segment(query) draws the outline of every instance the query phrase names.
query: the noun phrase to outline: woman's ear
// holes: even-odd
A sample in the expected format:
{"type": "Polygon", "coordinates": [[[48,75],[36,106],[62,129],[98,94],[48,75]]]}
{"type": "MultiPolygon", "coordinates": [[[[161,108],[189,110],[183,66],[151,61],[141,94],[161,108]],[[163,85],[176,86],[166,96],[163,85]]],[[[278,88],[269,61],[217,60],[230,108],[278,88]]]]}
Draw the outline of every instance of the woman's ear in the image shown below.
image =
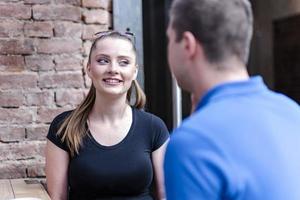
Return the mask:
{"type": "Polygon", "coordinates": [[[86,70],[86,72],[89,77],[90,79],[91,77],[91,72],[90,74],[91,68],[90,70],[90,65],[91,64],[87,63],[86,68],[85,72],[86,70]]]}
{"type": "Polygon", "coordinates": [[[135,69],[134,78],[133,77],[134,81],[137,77],[138,73],[138,65],[135,65],[135,69]]]}

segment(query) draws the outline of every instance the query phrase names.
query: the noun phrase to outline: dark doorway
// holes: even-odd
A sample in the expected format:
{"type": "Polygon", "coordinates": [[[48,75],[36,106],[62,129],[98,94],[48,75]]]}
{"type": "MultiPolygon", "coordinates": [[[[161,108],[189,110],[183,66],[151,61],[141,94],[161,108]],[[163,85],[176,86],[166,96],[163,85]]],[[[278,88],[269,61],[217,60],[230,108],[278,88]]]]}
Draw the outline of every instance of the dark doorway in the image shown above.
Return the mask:
{"type": "Polygon", "coordinates": [[[167,63],[167,40],[165,32],[167,24],[167,2],[164,0],[143,0],[143,24],[144,46],[144,58],[145,86],[145,90],[147,98],[147,104],[146,109],[162,118],[167,125],[170,131],[172,128],[172,96],[171,75],[167,63]]]}
{"type": "Polygon", "coordinates": [[[299,38],[300,32],[300,15],[296,15],[298,16],[294,16],[274,21],[274,66],[275,90],[283,93],[292,98],[300,104],[300,42],[299,38]]]}
{"type": "MultiPolygon", "coordinates": [[[[147,110],[157,115],[163,119],[168,126],[169,130],[173,130],[173,120],[172,107],[173,103],[172,96],[172,81],[171,74],[168,67],[167,56],[167,42],[166,31],[168,23],[168,13],[172,0],[143,0],[143,22],[144,56],[145,87],[145,91],[147,96],[147,110]]],[[[182,99],[182,114],[184,118],[190,114],[190,99],[187,93],[183,92],[182,99]]]]}

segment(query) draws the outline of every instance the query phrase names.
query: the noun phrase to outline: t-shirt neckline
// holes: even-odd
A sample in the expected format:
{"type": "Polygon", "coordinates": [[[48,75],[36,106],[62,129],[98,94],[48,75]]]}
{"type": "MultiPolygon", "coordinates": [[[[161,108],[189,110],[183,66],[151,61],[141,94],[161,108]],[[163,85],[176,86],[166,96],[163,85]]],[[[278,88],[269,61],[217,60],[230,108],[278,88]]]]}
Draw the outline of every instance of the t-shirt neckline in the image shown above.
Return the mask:
{"type": "Polygon", "coordinates": [[[102,144],[97,141],[92,134],[89,129],[87,124],[86,123],[88,133],[88,137],[90,137],[92,142],[98,147],[102,149],[108,149],[106,150],[113,149],[117,148],[123,145],[131,136],[132,135],[135,124],[136,118],[135,108],[131,107],[132,113],[132,122],[130,126],[129,130],[124,138],[119,142],[113,145],[108,145],[110,146],[104,145],[102,144]]]}

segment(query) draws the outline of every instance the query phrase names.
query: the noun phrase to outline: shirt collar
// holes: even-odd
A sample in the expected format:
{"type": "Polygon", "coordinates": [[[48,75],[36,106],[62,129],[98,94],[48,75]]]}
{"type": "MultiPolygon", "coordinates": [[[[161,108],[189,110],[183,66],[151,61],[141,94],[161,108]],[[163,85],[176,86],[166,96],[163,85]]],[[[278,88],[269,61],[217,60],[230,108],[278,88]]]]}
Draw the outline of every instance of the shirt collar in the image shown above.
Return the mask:
{"type": "Polygon", "coordinates": [[[267,88],[263,81],[261,76],[254,76],[247,80],[243,81],[237,81],[224,83],[216,86],[206,92],[200,101],[197,105],[196,110],[199,110],[210,102],[218,98],[235,95],[247,94],[267,89],[267,88]]]}

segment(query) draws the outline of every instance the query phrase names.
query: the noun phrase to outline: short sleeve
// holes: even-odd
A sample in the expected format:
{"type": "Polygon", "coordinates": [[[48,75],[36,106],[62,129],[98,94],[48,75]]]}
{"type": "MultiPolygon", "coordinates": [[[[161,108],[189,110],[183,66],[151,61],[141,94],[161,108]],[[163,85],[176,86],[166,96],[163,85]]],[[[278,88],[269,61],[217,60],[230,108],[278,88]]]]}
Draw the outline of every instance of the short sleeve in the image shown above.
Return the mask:
{"type": "Polygon", "coordinates": [[[66,143],[64,142],[62,142],[61,138],[57,133],[60,127],[60,126],[66,118],[71,112],[72,111],[68,111],[64,112],[55,117],[50,126],[49,129],[47,136],[47,140],[48,139],[58,147],[64,150],[65,151],[69,152],[69,148],[68,148],[66,143]]]}
{"type": "Polygon", "coordinates": [[[168,140],[169,136],[169,132],[164,122],[158,117],[154,115],[152,115],[152,120],[151,118],[152,124],[152,130],[153,134],[152,143],[152,151],[154,151],[158,149],[161,146],[168,140]]]}

